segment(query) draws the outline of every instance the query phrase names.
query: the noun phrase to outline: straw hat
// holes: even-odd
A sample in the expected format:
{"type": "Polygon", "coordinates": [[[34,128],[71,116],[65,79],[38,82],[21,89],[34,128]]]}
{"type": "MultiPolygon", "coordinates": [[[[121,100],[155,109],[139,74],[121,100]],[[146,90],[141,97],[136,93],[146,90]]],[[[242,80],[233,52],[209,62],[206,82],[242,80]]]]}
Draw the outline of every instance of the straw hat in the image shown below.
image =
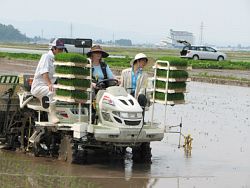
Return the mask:
{"type": "Polygon", "coordinates": [[[109,56],[109,54],[102,49],[100,45],[96,45],[92,46],[91,50],[86,54],[89,58],[93,52],[101,52],[102,53],[102,57],[105,58],[109,56]]]}

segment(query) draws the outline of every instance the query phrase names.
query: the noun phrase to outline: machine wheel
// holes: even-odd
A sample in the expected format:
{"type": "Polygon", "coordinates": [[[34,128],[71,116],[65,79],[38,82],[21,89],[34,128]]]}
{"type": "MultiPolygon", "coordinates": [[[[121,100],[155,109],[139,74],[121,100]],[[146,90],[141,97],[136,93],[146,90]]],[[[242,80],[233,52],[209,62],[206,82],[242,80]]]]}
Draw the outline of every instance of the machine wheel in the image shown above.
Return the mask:
{"type": "Polygon", "coordinates": [[[59,160],[65,161],[69,163],[73,163],[74,161],[74,144],[72,142],[72,137],[68,135],[65,135],[61,140],[61,142],[59,146],[59,160]]]}
{"type": "Polygon", "coordinates": [[[132,158],[134,162],[143,163],[151,163],[151,156],[152,158],[150,143],[146,142],[144,143],[142,143],[139,147],[135,148],[132,149],[132,154],[133,154],[132,158]]]}
{"type": "Polygon", "coordinates": [[[35,142],[33,148],[32,147],[33,151],[35,157],[39,157],[42,152],[41,153],[42,150],[40,144],[35,142]]]}
{"type": "Polygon", "coordinates": [[[82,164],[86,162],[87,155],[87,151],[85,150],[78,150],[78,145],[77,143],[73,141],[72,137],[68,135],[64,135],[59,146],[59,160],[61,160],[69,163],[73,163],[82,164]]]}
{"type": "Polygon", "coordinates": [[[194,55],[193,58],[193,60],[199,60],[199,56],[198,55],[194,55]]]}

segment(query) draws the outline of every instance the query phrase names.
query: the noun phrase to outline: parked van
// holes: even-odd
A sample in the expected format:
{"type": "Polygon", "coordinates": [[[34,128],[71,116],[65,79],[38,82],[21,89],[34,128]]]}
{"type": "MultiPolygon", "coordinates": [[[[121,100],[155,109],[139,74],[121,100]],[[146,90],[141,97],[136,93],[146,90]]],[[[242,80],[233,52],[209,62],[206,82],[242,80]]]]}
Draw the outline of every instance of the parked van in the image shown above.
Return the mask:
{"type": "Polygon", "coordinates": [[[227,55],[225,53],[218,51],[215,49],[211,47],[207,46],[196,46],[192,45],[189,43],[185,41],[177,41],[185,45],[180,53],[181,57],[183,58],[187,58],[197,60],[202,59],[213,60],[222,61],[227,59],[227,55]]]}
{"type": "Polygon", "coordinates": [[[50,49],[54,41],[59,39],[63,41],[66,48],[68,52],[73,53],[85,54],[90,51],[90,49],[92,46],[92,39],[87,39],[79,38],[73,39],[75,38],[53,38],[50,40],[49,47],[50,49]]]}

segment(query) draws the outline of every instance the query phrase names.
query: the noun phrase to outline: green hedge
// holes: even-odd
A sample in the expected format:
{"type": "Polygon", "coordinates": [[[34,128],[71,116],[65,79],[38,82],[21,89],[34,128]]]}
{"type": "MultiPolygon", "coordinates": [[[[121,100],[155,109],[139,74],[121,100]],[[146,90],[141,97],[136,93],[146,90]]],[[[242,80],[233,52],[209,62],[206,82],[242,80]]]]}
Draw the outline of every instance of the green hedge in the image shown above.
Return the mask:
{"type": "Polygon", "coordinates": [[[60,53],[56,55],[55,58],[56,61],[67,62],[83,63],[88,63],[88,61],[86,57],[87,56],[79,55],[81,54],[71,53],[60,53]]]}
{"type": "Polygon", "coordinates": [[[69,74],[80,75],[89,76],[90,74],[90,68],[73,67],[65,66],[56,66],[55,71],[56,73],[65,74],[69,74]]]}
{"type": "Polygon", "coordinates": [[[90,80],[82,79],[69,79],[59,78],[58,80],[57,78],[58,84],[68,86],[82,87],[86,88],[87,86],[87,88],[90,87],[90,82],[91,84],[90,80]]]}
{"type": "Polygon", "coordinates": [[[57,89],[56,91],[56,95],[61,96],[70,97],[75,99],[86,100],[88,99],[88,94],[86,92],[79,90],[75,90],[73,91],[61,89],[57,89]]]}
{"type": "MultiPolygon", "coordinates": [[[[169,94],[168,92],[167,97],[167,101],[171,101],[184,100],[184,94],[182,93],[177,93],[169,94]]],[[[155,98],[159,100],[163,100],[164,102],[165,98],[165,93],[157,92],[155,92],[155,98]]]]}

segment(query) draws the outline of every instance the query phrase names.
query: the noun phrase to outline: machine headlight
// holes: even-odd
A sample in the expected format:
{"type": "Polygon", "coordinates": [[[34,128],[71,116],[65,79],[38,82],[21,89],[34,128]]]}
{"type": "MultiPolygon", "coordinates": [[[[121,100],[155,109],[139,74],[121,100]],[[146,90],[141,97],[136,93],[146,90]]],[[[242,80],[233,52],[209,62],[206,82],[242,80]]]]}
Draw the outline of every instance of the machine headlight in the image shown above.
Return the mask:
{"type": "Polygon", "coordinates": [[[120,117],[125,118],[129,118],[129,113],[127,112],[120,112],[120,117]]]}
{"type": "Polygon", "coordinates": [[[140,112],[137,113],[137,118],[142,118],[142,113],[140,112]]]}
{"type": "Polygon", "coordinates": [[[140,112],[121,112],[113,111],[113,114],[122,118],[129,119],[143,118],[142,117],[142,113],[140,112]]]}
{"type": "Polygon", "coordinates": [[[102,116],[105,121],[113,122],[109,113],[105,112],[102,111],[102,116]]]}

